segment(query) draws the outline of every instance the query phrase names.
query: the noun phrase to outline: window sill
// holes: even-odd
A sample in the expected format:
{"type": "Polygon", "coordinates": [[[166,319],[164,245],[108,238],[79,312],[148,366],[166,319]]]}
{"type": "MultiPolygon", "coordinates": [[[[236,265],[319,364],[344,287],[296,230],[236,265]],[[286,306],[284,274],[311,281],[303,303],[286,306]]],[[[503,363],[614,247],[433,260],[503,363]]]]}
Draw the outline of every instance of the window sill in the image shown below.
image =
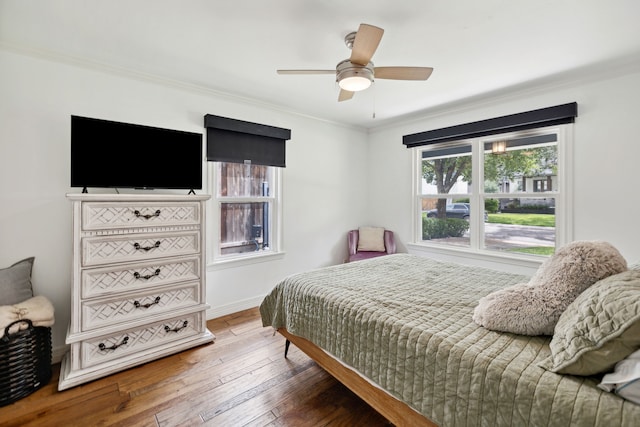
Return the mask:
{"type": "Polygon", "coordinates": [[[488,268],[507,272],[532,276],[547,258],[523,255],[519,255],[499,253],[494,254],[488,251],[480,252],[465,248],[461,248],[445,247],[438,245],[420,243],[407,243],[408,253],[421,256],[427,256],[438,260],[454,262],[488,268]]]}
{"type": "Polygon", "coordinates": [[[283,259],[286,252],[272,252],[270,251],[257,254],[253,253],[226,257],[212,261],[207,264],[207,271],[212,271],[229,268],[234,268],[260,263],[283,259]]]}

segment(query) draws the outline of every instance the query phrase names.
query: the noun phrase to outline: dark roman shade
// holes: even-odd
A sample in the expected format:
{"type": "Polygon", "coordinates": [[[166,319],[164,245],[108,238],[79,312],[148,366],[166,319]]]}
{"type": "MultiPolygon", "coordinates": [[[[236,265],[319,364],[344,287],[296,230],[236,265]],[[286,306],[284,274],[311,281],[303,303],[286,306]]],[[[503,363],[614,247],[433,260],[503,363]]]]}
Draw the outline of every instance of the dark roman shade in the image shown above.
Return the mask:
{"type": "Polygon", "coordinates": [[[291,130],[218,116],[208,114],[203,118],[207,133],[207,160],[211,161],[255,164],[280,167],[285,167],[285,141],[291,139],[291,130]]]}
{"type": "Polygon", "coordinates": [[[464,139],[479,137],[496,134],[570,123],[574,122],[577,115],[577,102],[570,103],[490,119],[443,128],[403,136],[403,144],[408,148],[464,139]]]}

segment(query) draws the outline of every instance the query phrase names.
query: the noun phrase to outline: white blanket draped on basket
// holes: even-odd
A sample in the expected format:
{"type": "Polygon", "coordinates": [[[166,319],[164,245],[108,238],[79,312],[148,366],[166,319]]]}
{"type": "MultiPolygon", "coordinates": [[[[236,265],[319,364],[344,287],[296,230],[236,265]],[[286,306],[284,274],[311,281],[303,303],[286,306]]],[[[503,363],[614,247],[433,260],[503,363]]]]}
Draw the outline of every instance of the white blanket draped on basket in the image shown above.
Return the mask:
{"type": "MultiPolygon", "coordinates": [[[[16,321],[26,319],[30,320],[35,327],[39,326],[48,327],[54,325],[54,308],[50,301],[45,296],[36,296],[14,305],[0,306],[0,339],[4,336],[6,327],[16,321]]],[[[27,329],[28,325],[25,321],[12,325],[9,329],[9,333],[13,334],[21,330],[27,329]]]]}

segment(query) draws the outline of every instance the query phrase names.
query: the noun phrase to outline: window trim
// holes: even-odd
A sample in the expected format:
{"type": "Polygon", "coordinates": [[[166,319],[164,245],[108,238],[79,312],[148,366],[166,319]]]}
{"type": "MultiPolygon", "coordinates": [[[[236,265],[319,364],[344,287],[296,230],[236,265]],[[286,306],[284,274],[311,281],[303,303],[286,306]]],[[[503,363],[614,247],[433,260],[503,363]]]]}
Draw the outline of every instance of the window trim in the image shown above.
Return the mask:
{"type": "MultiPolygon", "coordinates": [[[[573,123],[556,126],[542,126],[534,129],[470,138],[450,142],[454,143],[469,142],[472,147],[472,186],[471,193],[467,195],[473,206],[478,206],[481,197],[486,197],[484,191],[480,193],[479,183],[484,183],[484,177],[479,165],[484,159],[480,152],[483,143],[525,136],[541,132],[558,132],[558,161],[560,166],[557,173],[558,191],[538,194],[553,194],[556,200],[556,249],[572,241],[574,232],[571,218],[573,218],[573,175],[573,149],[574,142],[573,123]]],[[[417,146],[412,148],[412,206],[411,211],[412,241],[407,244],[410,252],[431,253],[446,257],[465,257],[485,262],[494,262],[511,264],[529,268],[542,263],[547,257],[516,253],[508,253],[482,248],[481,244],[484,240],[484,227],[480,227],[484,209],[476,209],[470,220],[471,229],[480,231],[471,234],[469,247],[449,246],[439,243],[432,243],[422,240],[422,197],[421,190],[422,152],[426,146],[417,146]]]]}
{"type": "MultiPolygon", "coordinates": [[[[208,162],[207,173],[207,182],[210,183],[212,196],[210,200],[211,205],[208,216],[207,257],[207,266],[209,270],[233,267],[268,261],[274,259],[281,259],[285,252],[282,246],[282,183],[283,177],[282,168],[270,166],[274,169],[273,182],[270,188],[275,194],[269,197],[272,201],[270,243],[269,251],[248,252],[237,254],[221,255],[219,246],[220,238],[220,216],[222,200],[218,196],[217,170],[219,162],[208,162]]],[[[248,197],[237,197],[233,202],[239,201],[243,202],[252,198],[248,197]]],[[[227,198],[226,202],[231,202],[227,198]]]]}

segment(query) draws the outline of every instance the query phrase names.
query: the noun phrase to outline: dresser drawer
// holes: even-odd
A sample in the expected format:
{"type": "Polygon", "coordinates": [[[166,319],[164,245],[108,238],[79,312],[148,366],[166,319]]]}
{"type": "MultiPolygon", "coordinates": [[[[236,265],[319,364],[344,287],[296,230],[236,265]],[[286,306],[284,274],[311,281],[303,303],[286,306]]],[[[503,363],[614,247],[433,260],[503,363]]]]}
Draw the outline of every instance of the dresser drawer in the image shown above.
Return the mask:
{"type": "Polygon", "coordinates": [[[117,296],[117,297],[88,300],[81,302],[82,318],[81,331],[87,331],[102,327],[139,319],[153,315],[170,312],[180,308],[198,305],[201,301],[199,282],[190,282],[179,285],[155,289],[145,292],[117,296]]]}
{"type": "Polygon", "coordinates": [[[81,273],[82,289],[82,299],[92,298],[116,292],[141,290],[173,283],[196,280],[200,280],[200,260],[198,256],[175,258],[132,264],[121,264],[114,266],[83,269],[81,273]]]}
{"type": "Polygon", "coordinates": [[[101,236],[83,237],[81,243],[82,249],[82,266],[90,266],[110,263],[145,260],[164,257],[197,254],[200,252],[200,231],[156,233],[124,234],[101,236]]]}
{"type": "Polygon", "coordinates": [[[119,358],[152,350],[159,347],[168,346],[172,343],[199,335],[204,332],[203,312],[199,312],[183,316],[169,319],[165,321],[153,323],[140,328],[136,328],[93,339],[82,341],[80,345],[80,368],[85,368],[114,360],[119,358]]]}
{"type": "Polygon", "coordinates": [[[165,202],[84,202],[82,206],[82,230],[102,230],[116,228],[126,228],[195,225],[200,224],[200,206],[198,202],[181,202],[177,203],[165,202]]]}

